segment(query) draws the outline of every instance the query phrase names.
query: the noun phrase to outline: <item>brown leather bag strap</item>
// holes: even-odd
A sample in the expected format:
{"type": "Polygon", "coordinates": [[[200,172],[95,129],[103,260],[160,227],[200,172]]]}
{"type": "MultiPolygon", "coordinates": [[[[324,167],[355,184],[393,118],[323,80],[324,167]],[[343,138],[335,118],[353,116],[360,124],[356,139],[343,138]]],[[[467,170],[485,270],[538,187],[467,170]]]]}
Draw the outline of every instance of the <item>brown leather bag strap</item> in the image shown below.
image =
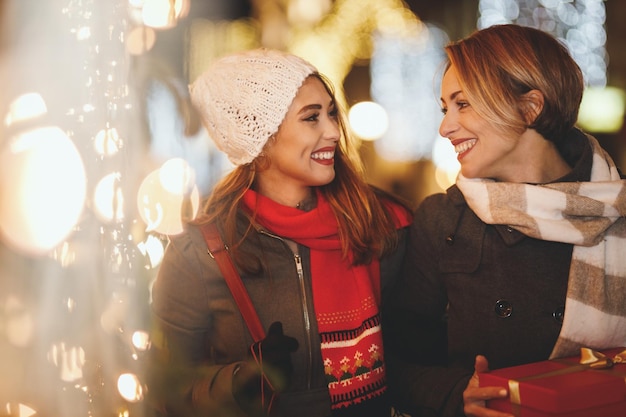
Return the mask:
{"type": "Polygon", "coordinates": [[[217,263],[229,288],[255,342],[257,342],[265,338],[265,332],[245,287],[240,277],[228,252],[228,248],[224,243],[217,227],[214,222],[199,225],[208,247],[208,253],[217,263]]]}

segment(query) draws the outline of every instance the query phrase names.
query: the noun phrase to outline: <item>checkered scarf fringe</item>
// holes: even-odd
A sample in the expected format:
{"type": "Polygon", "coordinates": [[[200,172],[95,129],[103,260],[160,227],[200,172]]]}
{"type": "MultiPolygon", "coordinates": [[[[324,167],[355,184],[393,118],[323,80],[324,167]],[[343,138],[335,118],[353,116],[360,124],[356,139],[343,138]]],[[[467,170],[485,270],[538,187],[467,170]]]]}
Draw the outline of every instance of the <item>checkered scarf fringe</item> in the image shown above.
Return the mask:
{"type": "Polygon", "coordinates": [[[471,209],[487,224],[505,224],[531,237],[551,241],[574,244],[569,275],[564,320],[560,334],[550,358],[578,355],[580,347],[599,349],[626,346],[626,249],[626,180],[622,179],[612,159],[600,146],[595,138],[587,136],[593,149],[593,160],[590,182],[553,183],[544,185],[499,182],[483,179],[468,179],[460,175],[456,182],[471,209]]]}

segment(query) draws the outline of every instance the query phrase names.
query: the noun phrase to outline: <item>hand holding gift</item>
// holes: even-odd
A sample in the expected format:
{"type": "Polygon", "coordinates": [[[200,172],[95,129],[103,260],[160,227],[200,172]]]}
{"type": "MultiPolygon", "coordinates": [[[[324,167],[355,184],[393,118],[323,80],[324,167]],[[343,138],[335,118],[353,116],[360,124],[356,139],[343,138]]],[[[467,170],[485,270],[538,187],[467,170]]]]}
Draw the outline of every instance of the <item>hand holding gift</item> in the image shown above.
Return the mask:
{"type": "Polygon", "coordinates": [[[479,374],[489,372],[488,365],[488,361],[483,355],[477,355],[475,361],[475,371],[466,388],[463,394],[464,404],[464,412],[466,416],[475,417],[513,417],[508,413],[503,413],[486,408],[486,402],[491,399],[506,398],[508,394],[507,390],[499,386],[480,386],[479,381],[479,374]]]}
{"type": "Polygon", "coordinates": [[[626,375],[626,367],[616,366],[616,364],[626,363],[626,349],[614,349],[603,352],[582,348],[580,357],[549,360],[505,368],[489,372],[481,371],[478,376],[479,384],[485,389],[497,386],[510,392],[508,398],[491,398],[485,403],[489,409],[511,412],[516,417],[616,417],[626,415],[626,387],[623,382],[626,375]]]}

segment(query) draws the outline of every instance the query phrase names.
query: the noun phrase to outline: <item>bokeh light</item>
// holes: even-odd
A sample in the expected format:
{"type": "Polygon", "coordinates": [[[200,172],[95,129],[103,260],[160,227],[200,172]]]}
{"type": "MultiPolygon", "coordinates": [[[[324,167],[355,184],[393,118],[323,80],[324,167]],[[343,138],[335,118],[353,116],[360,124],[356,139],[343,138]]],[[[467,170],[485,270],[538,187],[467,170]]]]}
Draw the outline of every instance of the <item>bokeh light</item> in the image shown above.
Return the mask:
{"type": "Polygon", "coordinates": [[[149,334],[145,331],[135,331],[132,336],[131,340],[134,347],[141,351],[146,351],[150,346],[150,339],[149,334]]]}
{"type": "Polygon", "coordinates": [[[605,6],[603,0],[568,1],[556,0],[479,0],[479,7],[480,15],[477,22],[477,27],[481,29],[497,24],[512,23],[533,27],[551,33],[565,44],[583,72],[587,84],[591,86],[605,86],[607,82],[606,70],[608,63],[608,59],[605,48],[606,36],[604,25],[606,18],[605,6]]]}
{"type": "Polygon", "coordinates": [[[439,79],[438,74],[444,61],[443,46],[448,40],[447,35],[440,28],[420,22],[414,16],[413,20],[405,23],[405,29],[401,31],[396,27],[395,31],[378,32],[373,35],[374,47],[371,60],[371,96],[373,100],[383,106],[389,115],[389,127],[383,136],[374,143],[377,153],[383,158],[390,161],[414,161],[430,157],[437,132],[441,113],[438,101],[439,79]]]}
{"type": "Polygon", "coordinates": [[[591,132],[602,133],[610,133],[617,132],[623,127],[626,98],[626,95],[623,90],[615,87],[600,87],[598,88],[587,88],[584,93],[579,113],[578,124],[584,129],[591,132]]]}
{"type": "Polygon", "coordinates": [[[85,169],[80,153],[74,144],[59,127],[45,127],[30,130],[14,137],[9,145],[3,149],[0,155],[0,228],[8,241],[18,249],[31,253],[42,254],[52,249],[69,235],[81,216],[84,206],[86,194],[86,178],[85,169]]]}
{"type": "Polygon", "coordinates": [[[96,151],[98,155],[107,156],[111,156],[117,154],[123,144],[116,128],[106,128],[99,131],[96,135],[94,139],[94,146],[96,151]]]}
{"type": "Polygon", "coordinates": [[[104,176],[103,178],[99,180],[94,189],[94,193],[92,201],[95,212],[102,221],[109,222],[124,219],[124,197],[121,186],[121,174],[117,171],[104,176]]]}
{"type": "Polygon", "coordinates": [[[141,218],[147,226],[146,231],[150,232],[154,231],[166,235],[178,234],[183,231],[185,220],[193,219],[197,213],[200,201],[198,189],[195,184],[190,183],[191,176],[187,164],[181,164],[181,160],[177,159],[172,162],[168,161],[163,164],[162,168],[153,171],[145,177],[139,188],[137,199],[138,210],[141,218]]]}
{"type": "Polygon", "coordinates": [[[162,29],[170,28],[175,25],[178,19],[187,13],[189,6],[189,0],[144,0],[142,11],[142,18],[145,25],[150,27],[162,29]]]}
{"type": "Polygon", "coordinates": [[[60,378],[62,381],[69,382],[77,381],[83,377],[83,368],[86,362],[84,349],[79,346],[69,346],[64,341],[51,346],[50,350],[48,352],[48,361],[59,369],[60,378]]]}
{"type": "Polygon", "coordinates": [[[122,397],[126,400],[130,402],[136,402],[142,400],[144,396],[143,389],[138,377],[134,374],[130,373],[122,373],[118,378],[117,385],[118,391],[122,397]]]}
{"type": "Polygon", "coordinates": [[[37,117],[47,113],[47,107],[45,102],[39,93],[27,93],[21,95],[11,102],[8,113],[5,117],[5,125],[9,126],[21,121],[37,117]]]}
{"type": "Polygon", "coordinates": [[[23,417],[30,417],[36,414],[36,410],[32,408],[25,404],[19,403],[14,404],[10,403],[7,403],[5,408],[8,416],[23,417]]]}
{"type": "Polygon", "coordinates": [[[440,188],[445,190],[454,183],[460,170],[460,164],[458,161],[456,152],[448,139],[438,136],[433,147],[432,159],[436,169],[435,176],[435,180],[440,188]]]}
{"type": "Polygon", "coordinates": [[[351,129],[358,137],[364,140],[374,140],[380,138],[387,130],[389,125],[389,121],[387,113],[383,107],[377,103],[369,101],[357,103],[350,108],[348,116],[351,129]]]}

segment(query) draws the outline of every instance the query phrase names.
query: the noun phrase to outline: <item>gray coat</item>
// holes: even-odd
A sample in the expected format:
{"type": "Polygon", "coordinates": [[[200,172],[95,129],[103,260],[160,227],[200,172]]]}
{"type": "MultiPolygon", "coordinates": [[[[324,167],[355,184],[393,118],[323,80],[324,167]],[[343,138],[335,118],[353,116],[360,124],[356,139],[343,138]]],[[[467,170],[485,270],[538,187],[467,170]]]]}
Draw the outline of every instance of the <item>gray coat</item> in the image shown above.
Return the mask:
{"type": "MultiPolygon", "coordinates": [[[[504,225],[486,225],[468,207],[460,190],[454,185],[445,194],[437,194],[426,199],[417,210],[410,234],[403,276],[395,288],[388,307],[383,311],[390,387],[400,406],[413,416],[462,416],[462,394],[473,372],[474,358],[479,354],[486,356],[492,369],[548,359],[561,328],[573,245],[530,238],[504,225]]],[[[567,139],[567,148],[562,152],[574,170],[558,181],[583,181],[589,179],[592,153],[588,141],[580,131],[574,130],[567,139]]]]}
{"type": "MultiPolygon", "coordinates": [[[[169,415],[184,416],[242,416],[242,412],[234,401],[231,390],[233,367],[247,358],[249,347],[253,341],[224,280],[215,262],[207,253],[206,245],[198,228],[189,225],[185,232],[171,239],[152,291],[152,306],[155,328],[154,365],[155,397],[158,402],[166,404],[169,415]],[[160,386],[158,381],[166,381],[167,386],[160,386]],[[166,375],[157,375],[162,370],[166,375]]],[[[282,321],[285,334],[298,340],[300,348],[292,355],[294,374],[289,390],[281,395],[280,403],[283,416],[322,417],[330,415],[330,400],[323,365],[311,291],[310,259],[308,248],[294,244],[256,225],[256,230],[243,244],[243,249],[263,256],[269,268],[262,276],[241,275],[265,330],[273,321],[282,321]],[[303,267],[299,274],[298,262],[303,267]]],[[[398,274],[404,252],[406,229],[400,232],[400,243],[395,253],[381,261],[381,277],[384,298],[390,283],[398,274]]]]}

